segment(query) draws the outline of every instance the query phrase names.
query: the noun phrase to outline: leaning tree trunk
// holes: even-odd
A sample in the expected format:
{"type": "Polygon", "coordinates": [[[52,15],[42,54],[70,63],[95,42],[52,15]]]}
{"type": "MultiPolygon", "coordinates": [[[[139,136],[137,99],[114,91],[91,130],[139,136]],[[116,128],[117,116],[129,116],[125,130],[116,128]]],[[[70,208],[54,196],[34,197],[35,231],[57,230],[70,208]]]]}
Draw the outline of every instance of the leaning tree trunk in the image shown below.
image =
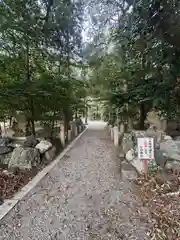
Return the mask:
{"type": "Polygon", "coordinates": [[[145,122],[147,113],[145,109],[145,105],[146,104],[142,103],[140,105],[140,113],[139,126],[140,130],[144,130],[145,128],[144,124],[145,122]]]}

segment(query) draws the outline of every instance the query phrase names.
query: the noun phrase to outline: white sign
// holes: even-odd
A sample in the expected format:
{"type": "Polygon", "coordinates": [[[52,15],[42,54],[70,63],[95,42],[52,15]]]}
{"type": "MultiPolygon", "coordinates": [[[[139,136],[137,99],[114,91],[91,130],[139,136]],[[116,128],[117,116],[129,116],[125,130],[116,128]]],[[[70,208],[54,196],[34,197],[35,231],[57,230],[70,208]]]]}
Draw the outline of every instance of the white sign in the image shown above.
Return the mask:
{"type": "Polygon", "coordinates": [[[138,145],[138,158],[144,160],[150,160],[154,159],[154,138],[139,138],[137,139],[138,145]]]}

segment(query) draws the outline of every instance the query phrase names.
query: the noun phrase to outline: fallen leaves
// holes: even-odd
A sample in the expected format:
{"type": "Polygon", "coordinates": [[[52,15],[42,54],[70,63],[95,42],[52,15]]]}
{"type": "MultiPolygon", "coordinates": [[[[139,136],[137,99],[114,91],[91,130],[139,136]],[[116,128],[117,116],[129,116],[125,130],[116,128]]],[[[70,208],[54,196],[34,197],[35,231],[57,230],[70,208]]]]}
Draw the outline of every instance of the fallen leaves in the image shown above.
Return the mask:
{"type": "Polygon", "coordinates": [[[152,219],[156,221],[154,221],[153,228],[151,234],[151,240],[178,240],[180,237],[180,194],[179,190],[180,186],[180,177],[174,177],[166,180],[158,176],[153,177],[146,180],[141,176],[136,180],[136,184],[140,186],[141,191],[140,191],[143,202],[149,207],[151,213],[152,219]]]}
{"type": "Polygon", "coordinates": [[[11,198],[14,194],[15,193],[31,180],[37,173],[37,171],[36,169],[30,170],[19,170],[16,174],[10,173],[7,172],[2,169],[0,169],[0,195],[1,203],[3,203],[3,200],[11,198]]]}

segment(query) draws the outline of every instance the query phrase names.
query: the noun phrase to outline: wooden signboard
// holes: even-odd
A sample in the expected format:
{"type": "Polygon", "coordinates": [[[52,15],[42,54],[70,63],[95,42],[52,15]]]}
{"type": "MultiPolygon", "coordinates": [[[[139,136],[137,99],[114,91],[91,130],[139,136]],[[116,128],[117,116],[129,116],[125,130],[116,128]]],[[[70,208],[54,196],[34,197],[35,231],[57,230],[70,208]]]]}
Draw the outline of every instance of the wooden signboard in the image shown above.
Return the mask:
{"type": "Polygon", "coordinates": [[[138,147],[138,158],[143,161],[144,172],[147,178],[148,170],[148,161],[154,160],[154,138],[144,137],[142,137],[137,139],[138,147]]]}

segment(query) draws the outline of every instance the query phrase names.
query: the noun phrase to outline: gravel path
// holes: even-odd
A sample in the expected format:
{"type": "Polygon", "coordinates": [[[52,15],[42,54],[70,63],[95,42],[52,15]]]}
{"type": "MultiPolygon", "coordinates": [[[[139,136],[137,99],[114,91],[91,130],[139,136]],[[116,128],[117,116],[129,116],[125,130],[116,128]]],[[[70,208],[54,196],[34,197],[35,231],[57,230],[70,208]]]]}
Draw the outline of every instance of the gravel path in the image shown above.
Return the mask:
{"type": "Polygon", "coordinates": [[[147,213],[133,192],[134,187],[132,183],[125,178],[121,179],[120,168],[120,162],[116,155],[115,149],[104,130],[97,131],[93,125],[81,138],[73,148],[55,168],[36,186],[34,190],[27,195],[0,223],[0,240],[14,240],[18,239],[27,240],[44,240],[48,239],[69,240],[113,240],[117,239],[130,240],[142,240],[149,239],[146,233],[148,232],[147,213]]]}

